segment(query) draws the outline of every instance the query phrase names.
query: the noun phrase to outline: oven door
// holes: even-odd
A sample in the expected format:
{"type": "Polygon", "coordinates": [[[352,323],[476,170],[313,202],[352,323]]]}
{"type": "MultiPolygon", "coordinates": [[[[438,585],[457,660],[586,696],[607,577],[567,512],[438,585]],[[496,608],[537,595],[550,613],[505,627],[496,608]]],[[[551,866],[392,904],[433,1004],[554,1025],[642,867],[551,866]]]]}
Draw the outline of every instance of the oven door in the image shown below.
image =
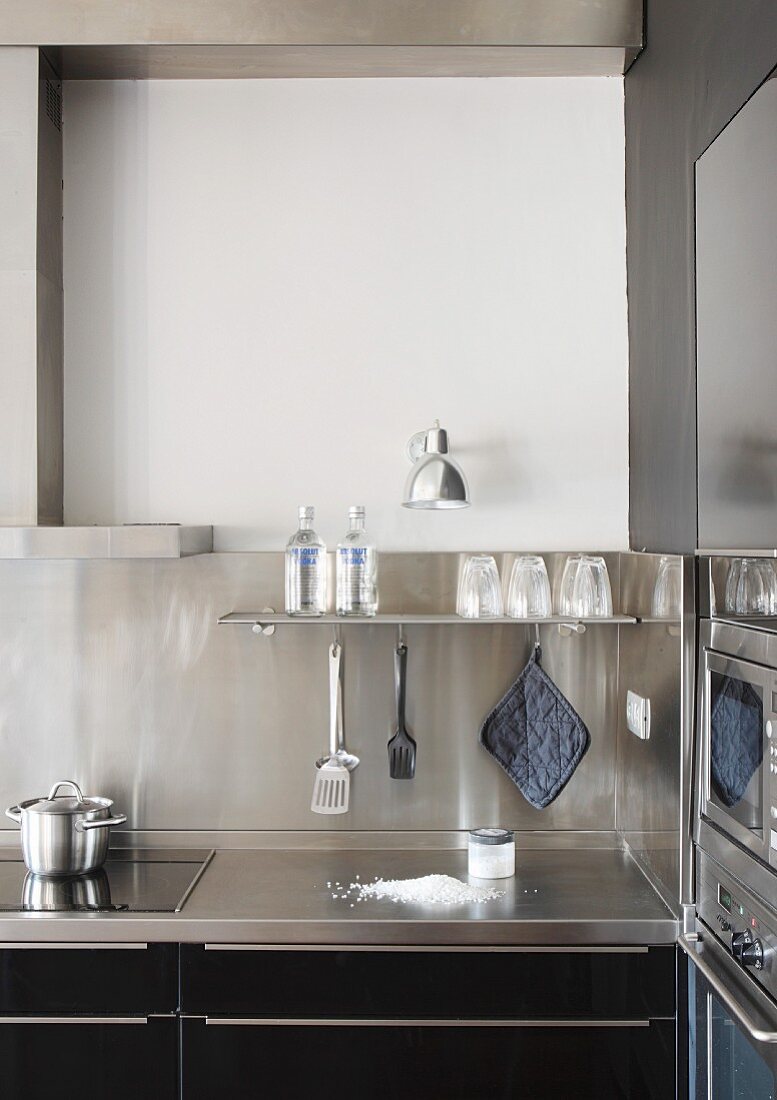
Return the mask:
{"type": "Polygon", "coordinates": [[[702,934],[681,935],[678,943],[688,957],[688,1100],[774,1100],[777,1095],[777,1007],[706,929],[702,934]]]}
{"type": "Polygon", "coordinates": [[[700,763],[700,812],[731,838],[747,848],[765,862],[769,863],[770,842],[769,795],[772,777],[777,776],[777,736],[771,740],[772,725],[777,735],[777,717],[772,709],[777,702],[777,677],[773,670],[704,648],[702,660],[700,763]]]}

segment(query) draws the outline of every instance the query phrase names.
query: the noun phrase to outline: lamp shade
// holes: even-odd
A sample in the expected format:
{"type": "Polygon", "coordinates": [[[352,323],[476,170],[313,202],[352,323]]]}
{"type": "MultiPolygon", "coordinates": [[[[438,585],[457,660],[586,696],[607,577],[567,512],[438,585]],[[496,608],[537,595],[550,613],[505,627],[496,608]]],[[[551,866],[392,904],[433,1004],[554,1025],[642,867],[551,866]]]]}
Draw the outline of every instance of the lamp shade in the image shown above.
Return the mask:
{"type": "Polygon", "coordinates": [[[436,424],[424,434],[423,449],[409,474],[405,486],[403,506],[408,508],[437,510],[467,507],[470,503],[468,485],[464,474],[459,465],[448,453],[448,443],[447,432],[436,424]]]}

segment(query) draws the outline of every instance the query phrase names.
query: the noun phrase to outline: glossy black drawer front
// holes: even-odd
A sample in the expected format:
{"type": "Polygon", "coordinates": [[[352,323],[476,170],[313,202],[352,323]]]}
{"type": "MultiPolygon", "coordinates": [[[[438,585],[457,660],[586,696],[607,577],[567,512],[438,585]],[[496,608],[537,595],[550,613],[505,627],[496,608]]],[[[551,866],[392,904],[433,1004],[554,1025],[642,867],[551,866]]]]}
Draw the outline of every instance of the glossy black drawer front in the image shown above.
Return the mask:
{"type": "Polygon", "coordinates": [[[178,946],[174,944],[151,944],[146,947],[65,947],[61,945],[0,947],[0,1014],[37,1014],[41,1015],[86,1014],[142,1014],[175,1012],[177,1005],[178,946]]]}
{"type": "Polygon", "coordinates": [[[5,1100],[50,1100],[54,1095],[60,1100],[84,1100],[86,1096],[103,1097],[112,1100],[176,1100],[178,1093],[178,1022],[176,1018],[139,1018],[137,1022],[42,1022],[16,1023],[0,1016],[0,1095],[5,1100]]]}
{"type": "Polygon", "coordinates": [[[572,1017],[610,1019],[661,1017],[674,1015],[675,948],[659,947],[644,951],[436,952],[370,951],[214,950],[198,945],[181,945],[181,1011],[191,1015],[365,1018],[547,1018],[572,1017]]]}
{"type": "Polygon", "coordinates": [[[400,1100],[562,1100],[614,1100],[618,1098],[667,1100],[674,1095],[674,1021],[653,1021],[647,1026],[591,1027],[361,1026],[215,1024],[193,1019],[182,1019],[182,1076],[184,1100],[254,1100],[258,1097],[277,1097],[286,1100],[400,1100]]]}

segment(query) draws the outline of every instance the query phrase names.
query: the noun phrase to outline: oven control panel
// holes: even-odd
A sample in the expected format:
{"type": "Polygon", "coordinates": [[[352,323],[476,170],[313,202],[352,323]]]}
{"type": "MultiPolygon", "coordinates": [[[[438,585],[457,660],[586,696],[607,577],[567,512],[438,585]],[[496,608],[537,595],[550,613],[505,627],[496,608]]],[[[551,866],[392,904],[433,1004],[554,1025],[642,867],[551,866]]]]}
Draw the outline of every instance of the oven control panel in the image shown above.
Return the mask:
{"type": "Polygon", "coordinates": [[[697,862],[697,907],[699,916],[731,953],[734,959],[773,997],[777,998],[777,914],[769,911],[763,902],[740,884],[705,854],[697,862]]]}

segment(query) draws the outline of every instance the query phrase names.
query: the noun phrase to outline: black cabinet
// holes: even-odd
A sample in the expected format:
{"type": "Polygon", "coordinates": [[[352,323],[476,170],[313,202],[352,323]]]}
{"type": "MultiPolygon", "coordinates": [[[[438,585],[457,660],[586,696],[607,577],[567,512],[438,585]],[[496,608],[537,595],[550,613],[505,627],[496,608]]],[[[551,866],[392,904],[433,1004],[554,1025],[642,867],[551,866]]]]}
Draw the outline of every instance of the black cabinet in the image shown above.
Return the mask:
{"type": "Polygon", "coordinates": [[[0,1014],[38,1014],[49,1015],[88,1014],[139,1015],[175,1013],[178,1002],[178,944],[132,944],[112,946],[64,945],[31,943],[0,948],[0,1014]]]}
{"type": "Polygon", "coordinates": [[[510,950],[412,951],[392,950],[206,949],[201,945],[181,945],[181,1007],[184,1014],[307,1017],[352,1017],[407,1018],[409,1014],[425,1017],[519,1018],[527,1014],[535,1018],[639,1019],[674,1015],[675,954],[673,947],[625,950],[510,950]]]}
{"type": "Polygon", "coordinates": [[[559,1100],[565,1096],[581,1100],[674,1098],[674,1020],[651,1021],[645,1026],[564,1026],[560,1021],[539,1026],[379,1025],[356,1024],[300,1026],[292,1022],[250,1023],[183,1018],[182,1023],[183,1097],[187,1100],[248,1100],[263,1095],[292,1100],[307,1100],[314,1096],[327,1100],[451,1100],[559,1100]]]}
{"type": "Polygon", "coordinates": [[[355,950],[211,949],[185,944],[181,949],[182,1075],[184,1100],[242,1100],[262,1092],[289,1100],[314,1096],[343,1100],[395,1098],[406,1100],[485,1100],[503,1098],[670,1098],[675,1090],[674,949],[533,951],[363,951],[355,950]]]}
{"type": "Polygon", "coordinates": [[[194,945],[57,946],[21,945],[0,949],[0,1099],[50,1097],[53,1079],[62,1100],[81,1100],[85,1088],[118,1100],[243,1100],[249,1098],[369,1100],[556,1100],[560,1097],[661,1100],[675,1096],[675,965],[673,948],[468,950],[223,948],[194,945]]]}
{"type": "Polygon", "coordinates": [[[179,1078],[178,1055],[179,1042],[177,945],[138,945],[96,946],[27,944],[0,948],[0,1098],[34,1100],[51,1096],[53,1090],[64,1100],[82,1100],[85,1090],[111,1096],[112,1100],[134,1100],[151,1095],[157,1100],[177,1100],[179,1078]]]}
{"type": "Polygon", "coordinates": [[[115,1100],[140,1100],[147,1097],[156,1100],[178,1100],[178,1022],[176,1017],[0,1017],[0,1097],[6,1100],[50,1100],[53,1094],[62,1100],[82,1100],[87,1095],[103,1096],[115,1100]]]}

